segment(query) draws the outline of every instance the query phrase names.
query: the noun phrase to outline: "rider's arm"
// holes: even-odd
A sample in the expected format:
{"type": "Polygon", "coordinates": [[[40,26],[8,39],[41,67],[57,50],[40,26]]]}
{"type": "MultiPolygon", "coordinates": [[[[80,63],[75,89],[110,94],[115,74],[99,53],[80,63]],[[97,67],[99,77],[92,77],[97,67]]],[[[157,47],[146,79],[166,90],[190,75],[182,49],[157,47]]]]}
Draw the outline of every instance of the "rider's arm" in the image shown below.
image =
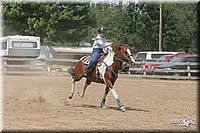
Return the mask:
{"type": "Polygon", "coordinates": [[[105,48],[111,46],[112,43],[108,42],[105,43],[101,40],[97,40],[97,43],[100,48],[105,48]]]}

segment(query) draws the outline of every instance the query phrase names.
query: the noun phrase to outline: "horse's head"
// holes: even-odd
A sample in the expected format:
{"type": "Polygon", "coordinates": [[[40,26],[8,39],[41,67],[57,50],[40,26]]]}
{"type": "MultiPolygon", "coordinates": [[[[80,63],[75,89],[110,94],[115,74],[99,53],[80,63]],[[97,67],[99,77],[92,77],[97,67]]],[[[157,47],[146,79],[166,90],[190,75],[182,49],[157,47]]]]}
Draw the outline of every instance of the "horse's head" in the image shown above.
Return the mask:
{"type": "Polygon", "coordinates": [[[113,51],[114,51],[116,56],[120,59],[125,62],[127,62],[131,65],[134,66],[135,65],[135,61],[132,55],[128,45],[126,44],[119,44],[121,45],[117,45],[113,47],[113,51]]]}

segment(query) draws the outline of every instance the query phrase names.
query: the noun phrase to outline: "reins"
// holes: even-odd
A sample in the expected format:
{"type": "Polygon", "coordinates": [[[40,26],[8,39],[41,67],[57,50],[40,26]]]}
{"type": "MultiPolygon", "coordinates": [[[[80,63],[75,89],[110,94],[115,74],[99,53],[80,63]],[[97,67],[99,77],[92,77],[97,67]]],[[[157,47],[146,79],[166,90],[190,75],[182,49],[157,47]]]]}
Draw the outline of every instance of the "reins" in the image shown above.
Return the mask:
{"type": "MultiPolygon", "coordinates": [[[[126,65],[130,64],[126,61],[122,60],[118,58],[114,55],[114,58],[121,62],[123,62],[121,63],[125,66],[124,67],[123,66],[120,70],[121,73],[123,71],[126,65]]],[[[126,57],[124,53],[122,54],[126,57]]]]}
{"type": "Polygon", "coordinates": [[[108,67],[109,71],[110,69],[112,73],[115,74],[116,77],[118,77],[118,73],[115,73],[111,67],[107,65],[103,60],[102,62],[108,67]]]}

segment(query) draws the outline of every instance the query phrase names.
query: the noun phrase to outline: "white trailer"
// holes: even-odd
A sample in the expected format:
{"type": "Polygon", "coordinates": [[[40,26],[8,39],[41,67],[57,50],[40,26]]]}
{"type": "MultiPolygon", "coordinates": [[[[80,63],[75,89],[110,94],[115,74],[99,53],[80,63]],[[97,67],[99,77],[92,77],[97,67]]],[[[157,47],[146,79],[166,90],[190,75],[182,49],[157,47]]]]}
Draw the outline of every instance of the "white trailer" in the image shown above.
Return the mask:
{"type": "Polygon", "coordinates": [[[26,36],[17,35],[13,36],[5,36],[0,38],[0,42],[1,46],[0,55],[2,57],[26,57],[35,58],[39,56],[40,52],[40,37],[32,36],[26,36]]]}

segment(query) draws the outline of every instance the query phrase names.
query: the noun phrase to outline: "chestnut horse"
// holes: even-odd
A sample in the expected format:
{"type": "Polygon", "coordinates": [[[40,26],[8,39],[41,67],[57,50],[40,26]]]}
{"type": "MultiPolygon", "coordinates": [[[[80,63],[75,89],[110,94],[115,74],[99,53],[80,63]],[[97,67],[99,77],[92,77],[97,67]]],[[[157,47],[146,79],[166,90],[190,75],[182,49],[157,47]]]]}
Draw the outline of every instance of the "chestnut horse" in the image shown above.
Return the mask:
{"type": "MultiPolygon", "coordinates": [[[[117,44],[119,45],[112,46],[113,51],[108,53],[108,55],[105,55],[104,59],[102,59],[102,63],[101,66],[97,67],[98,65],[92,68],[91,74],[90,72],[87,78],[86,76],[86,81],[84,85],[83,89],[80,95],[82,97],[83,97],[86,89],[91,83],[92,82],[102,83],[106,85],[105,91],[100,104],[102,108],[105,108],[105,103],[106,97],[109,91],[111,91],[113,95],[116,100],[118,105],[121,110],[121,111],[125,112],[126,109],[125,109],[116,92],[113,86],[115,82],[118,77],[118,71],[127,67],[127,64],[134,65],[135,63],[135,61],[127,44],[117,44]],[[101,74],[101,77],[97,75],[101,74]]],[[[69,98],[70,99],[72,98],[74,93],[75,83],[76,82],[82,79],[82,75],[84,70],[85,70],[87,65],[82,61],[88,57],[86,56],[84,57],[83,57],[76,63],[75,67],[71,67],[71,69],[69,69],[69,72],[72,76],[72,89],[70,93],[69,98]]]]}

